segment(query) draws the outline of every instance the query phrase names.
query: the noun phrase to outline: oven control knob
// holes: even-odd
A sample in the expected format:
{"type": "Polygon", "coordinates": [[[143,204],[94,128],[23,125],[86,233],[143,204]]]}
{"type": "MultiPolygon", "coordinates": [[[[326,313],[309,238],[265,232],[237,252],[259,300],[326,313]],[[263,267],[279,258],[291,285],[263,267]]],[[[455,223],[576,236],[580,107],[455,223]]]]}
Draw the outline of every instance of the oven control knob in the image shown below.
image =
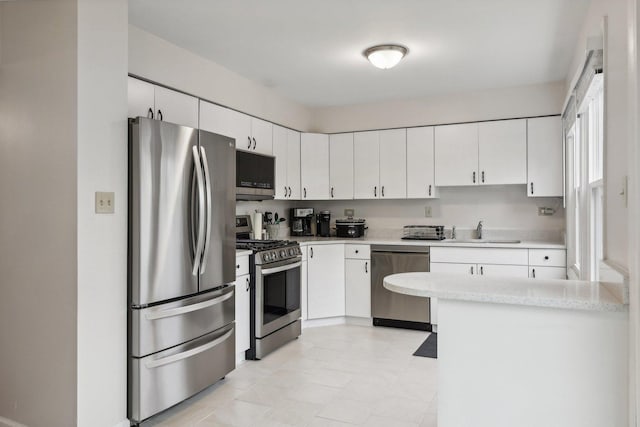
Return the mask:
{"type": "Polygon", "coordinates": [[[272,251],[271,254],[271,260],[273,261],[277,260],[278,257],[276,252],[274,251],[272,251]]]}
{"type": "Polygon", "coordinates": [[[268,262],[270,259],[270,257],[268,253],[266,253],[262,255],[262,260],[266,262],[268,262]]]}
{"type": "Polygon", "coordinates": [[[287,254],[286,250],[281,250],[280,253],[280,257],[282,258],[284,258],[288,255],[287,254]]]}
{"type": "Polygon", "coordinates": [[[292,248],[291,247],[288,251],[289,256],[293,256],[295,254],[295,250],[292,248]]]}

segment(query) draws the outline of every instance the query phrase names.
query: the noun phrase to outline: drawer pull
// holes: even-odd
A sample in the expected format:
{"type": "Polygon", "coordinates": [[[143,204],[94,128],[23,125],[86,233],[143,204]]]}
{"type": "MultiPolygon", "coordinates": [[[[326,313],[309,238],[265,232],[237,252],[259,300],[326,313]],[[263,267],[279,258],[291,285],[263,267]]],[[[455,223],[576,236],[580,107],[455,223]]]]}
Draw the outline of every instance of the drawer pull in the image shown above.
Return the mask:
{"type": "Polygon", "coordinates": [[[226,292],[228,293],[212,299],[186,306],[160,310],[156,310],[146,313],[147,320],[155,320],[184,314],[196,311],[218,304],[227,300],[233,296],[233,292],[226,292]]]}
{"type": "Polygon", "coordinates": [[[359,250],[356,249],[355,252],[357,255],[359,252],[359,250]]]}
{"type": "Polygon", "coordinates": [[[549,256],[544,256],[544,260],[549,260],[549,256]]]}
{"type": "Polygon", "coordinates": [[[179,361],[196,355],[208,350],[214,347],[228,339],[233,333],[233,328],[220,337],[208,343],[190,350],[170,356],[164,358],[148,361],[144,363],[147,368],[155,368],[179,361]]]}

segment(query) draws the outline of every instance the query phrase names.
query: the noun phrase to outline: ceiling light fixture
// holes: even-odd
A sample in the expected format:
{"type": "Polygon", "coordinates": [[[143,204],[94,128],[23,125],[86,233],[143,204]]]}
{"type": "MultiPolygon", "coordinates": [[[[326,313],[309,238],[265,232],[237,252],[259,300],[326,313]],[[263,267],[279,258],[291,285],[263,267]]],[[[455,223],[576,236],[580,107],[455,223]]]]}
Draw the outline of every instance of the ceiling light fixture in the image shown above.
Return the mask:
{"type": "Polygon", "coordinates": [[[398,45],[379,45],[368,48],[362,54],[376,67],[382,69],[388,69],[397,65],[401,60],[408,53],[408,49],[406,47],[398,45]]]}

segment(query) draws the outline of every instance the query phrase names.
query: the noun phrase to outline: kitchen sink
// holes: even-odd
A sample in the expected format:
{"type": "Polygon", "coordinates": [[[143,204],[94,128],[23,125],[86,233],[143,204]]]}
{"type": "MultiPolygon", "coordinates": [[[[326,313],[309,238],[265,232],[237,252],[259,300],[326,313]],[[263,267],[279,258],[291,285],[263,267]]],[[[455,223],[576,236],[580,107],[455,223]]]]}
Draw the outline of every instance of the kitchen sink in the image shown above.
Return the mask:
{"type": "Polygon", "coordinates": [[[480,244],[484,243],[499,244],[516,244],[521,243],[521,240],[509,239],[446,239],[441,241],[444,243],[476,243],[480,244]]]}

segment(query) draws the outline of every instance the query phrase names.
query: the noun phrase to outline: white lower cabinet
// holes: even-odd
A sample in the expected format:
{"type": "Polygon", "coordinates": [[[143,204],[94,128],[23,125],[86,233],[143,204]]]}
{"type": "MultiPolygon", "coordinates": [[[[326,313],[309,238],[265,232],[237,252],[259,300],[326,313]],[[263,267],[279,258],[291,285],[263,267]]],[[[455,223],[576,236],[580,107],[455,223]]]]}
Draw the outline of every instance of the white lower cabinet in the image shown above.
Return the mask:
{"type": "Polygon", "coordinates": [[[566,267],[549,267],[537,266],[529,267],[529,278],[550,279],[567,279],[566,267]]]}
{"type": "Polygon", "coordinates": [[[345,249],[344,244],[326,244],[322,245],[308,245],[307,275],[307,313],[308,319],[316,319],[341,316],[345,316],[345,249]]]}
{"type": "Polygon", "coordinates": [[[236,277],[235,286],[235,316],[236,330],[235,334],[236,342],[236,360],[244,360],[244,352],[249,349],[250,345],[250,274],[236,277]]]}
{"type": "Polygon", "coordinates": [[[371,265],[369,259],[345,259],[345,297],[346,315],[356,317],[371,318],[371,265]]]}

